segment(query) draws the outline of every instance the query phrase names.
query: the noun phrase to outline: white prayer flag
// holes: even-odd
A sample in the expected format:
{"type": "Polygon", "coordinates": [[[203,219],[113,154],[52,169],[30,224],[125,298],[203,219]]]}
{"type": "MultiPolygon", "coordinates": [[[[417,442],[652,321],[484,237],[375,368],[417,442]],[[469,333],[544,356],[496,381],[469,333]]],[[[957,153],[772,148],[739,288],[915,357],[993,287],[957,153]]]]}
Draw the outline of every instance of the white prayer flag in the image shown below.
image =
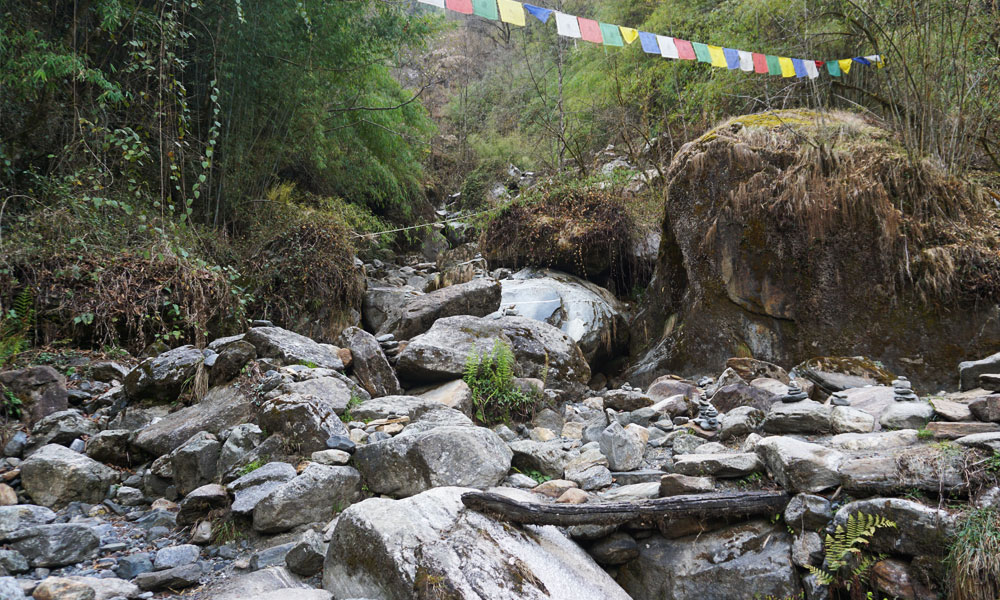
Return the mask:
{"type": "Polygon", "coordinates": [[[679,59],[679,55],[673,38],[660,35],[656,36],[661,53],[664,58],[679,59]]]}
{"type": "Polygon", "coordinates": [[[420,2],[441,8],[445,8],[445,0],[417,0],[420,2]]]}
{"type": "Polygon", "coordinates": [[[819,76],[819,72],[815,60],[804,60],[805,68],[807,74],[810,79],[814,79],[819,76]]]}
{"type": "Polygon", "coordinates": [[[740,50],[738,52],[740,64],[740,69],[745,72],[754,72],[753,56],[751,52],[744,51],[740,50]]]}
{"type": "Polygon", "coordinates": [[[565,37],[576,38],[582,38],[579,22],[576,16],[563,13],[556,11],[555,14],[558,34],[565,37]]]}

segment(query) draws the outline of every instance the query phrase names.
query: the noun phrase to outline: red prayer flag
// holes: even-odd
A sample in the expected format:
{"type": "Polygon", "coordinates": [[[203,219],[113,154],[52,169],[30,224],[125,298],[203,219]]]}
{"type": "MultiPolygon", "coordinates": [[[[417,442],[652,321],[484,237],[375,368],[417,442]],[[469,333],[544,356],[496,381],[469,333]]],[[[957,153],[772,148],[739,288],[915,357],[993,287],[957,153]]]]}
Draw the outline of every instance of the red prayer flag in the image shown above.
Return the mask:
{"type": "Polygon", "coordinates": [[[446,0],[446,7],[451,10],[466,14],[473,14],[472,0],[446,0]]]}
{"type": "Polygon", "coordinates": [[[587,19],[582,17],[578,17],[581,34],[583,40],[599,44],[603,44],[603,38],[599,22],[595,20],[587,19]]]}
{"type": "Polygon", "coordinates": [[[766,55],[759,53],[753,53],[752,56],[754,67],[754,72],[760,74],[768,74],[769,72],[766,55]]]}
{"type": "Polygon", "coordinates": [[[678,52],[678,58],[685,60],[696,60],[696,55],[691,42],[689,41],[675,38],[674,42],[678,52]]]}

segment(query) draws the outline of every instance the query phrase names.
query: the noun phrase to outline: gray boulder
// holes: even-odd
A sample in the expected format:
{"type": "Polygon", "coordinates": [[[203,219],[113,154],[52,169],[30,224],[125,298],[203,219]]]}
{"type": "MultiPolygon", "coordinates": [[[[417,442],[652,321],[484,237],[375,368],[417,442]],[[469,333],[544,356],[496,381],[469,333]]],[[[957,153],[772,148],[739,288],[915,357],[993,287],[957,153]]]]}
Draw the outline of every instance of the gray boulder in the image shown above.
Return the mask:
{"type": "Polygon", "coordinates": [[[500,307],[501,291],[500,283],[494,280],[480,278],[463,284],[453,285],[422,295],[413,297],[378,330],[380,334],[391,333],[399,340],[407,340],[428,330],[437,320],[448,317],[463,315],[482,317],[494,312],[500,307]]]}
{"type": "Polygon", "coordinates": [[[713,453],[711,454],[686,454],[675,457],[674,464],[674,471],[683,475],[705,477],[709,476],[721,478],[736,478],[743,477],[763,469],[763,465],[757,455],[753,453],[713,453]]]}
{"type": "Polygon", "coordinates": [[[153,566],[155,570],[163,570],[195,563],[200,558],[200,548],[192,544],[181,544],[183,545],[169,546],[159,549],[156,553],[153,560],[153,566]]]}
{"type": "Polygon", "coordinates": [[[632,390],[617,389],[606,392],[603,397],[604,403],[604,407],[626,412],[635,411],[642,408],[650,407],[654,404],[652,399],[648,396],[639,392],[632,390]]]}
{"type": "Polygon", "coordinates": [[[961,391],[971,390],[979,387],[979,376],[984,374],[993,373],[1000,373],[1000,353],[978,360],[961,362],[958,367],[960,380],[961,391]]]}
{"type": "Polygon", "coordinates": [[[123,467],[128,467],[135,463],[142,463],[142,454],[130,451],[130,440],[133,433],[127,429],[108,429],[100,432],[92,436],[86,443],[85,451],[88,456],[97,461],[123,467]]]}
{"type": "Polygon", "coordinates": [[[94,504],[101,502],[106,496],[109,486],[118,480],[118,472],[84,455],[59,445],[51,444],[42,447],[21,464],[22,484],[25,490],[37,504],[48,507],[60,508],[74,501],[79,501],[94,504]]]}
{"type": "Polygon", "coordinates": [[[562,479],[567,463],[574,457],[570,450],[571,443],[558,439],[545,442],[530,440],[519,440],[508,444],[513,454],[511,465],[523,472],[536,471],[554,479],[562,479]]]}
{"type": "Polygon", "coordinates": [[[774,405],[780,401],[780,397],[766,390],[742,382],[723,386],[710,398],[714,407],[722,413],[727,413],[741,407],[752,407],[766,412],[774,405]]]}
{"type": "Polygon", "coordinates": [[[504,333],[511,341],[515,357],[524,371],[523,376],[538,379],[546,382],[546,387],[576,387],[580,389],[591,379],[591,371],[586,359],[576,342],[564,332],[546,323],[522,317],[509,316],[498,319],[504,333]]]}
{"type": "Polygon", "coordinates": [[[200,402],[172,413],[147,426],[138,433],[134,442],[136,446],[154,456],[160,456],[171,452],[200,431],[218,434],[223,430],[251,420],[251,400],[234,383],[229,385],[211,388],[200,402]]]}
{"type": "Polygon", "coordinates": [[[719,433],[720,439],[725,440],[735,437],[745,436],[755,432],[759,429],[765,418],[765,414],[762,410],[752,406],[742,406],[733,409],[721,417],[720,429],[719,433]]]}
{"type": "Polygon", "coordinates": [[[922,429],[934,415],[933,405],[924,401],[905,401],[903,402],[895,402],[886,409],[879,419],[880,425],[886,429],[922,429]]]}
{"type": "Polygon", "coordinates": [[[311,529],[305,532],[300,539],[289,551],[285,557],[285,562],[289,570],[304,577],[310,577],[318,573],[322,570],[328,546],[324,541],[322,535],[311,529]]]}
{"type": "Polygon", "coordinates": [[[59,567],[76,563],[96,557],[101,538],[90,527],[80,524],[49,524],[29,527],[22,529],[11,536],[8,541],[10,547],[24,556],[32,567],[59,567]]]}
{"type": "Polygon", "coordinates": [[[296,470],[292,465],[282,462],[270,462],[242,476],[228,484],[227,489],[234,494],[234,500],[230,509],[237,514],[250,514],[261,500],[297,476],[296,470]]]}
{"type": "Polygon", "coordinates": [[[300,525],[321,521],[326,522],[339,512],[361,497],[360,473],[352,467],[329,466],[313,463],[293,479],[283,484],[257,503],[253,512],[253,525],[255,530],[270,534],[286,531],[300,525]]]}
{"type": "Polygon", "coordinates": [[[188,345],[167,351],[155,357],[147,358],[129,372],[124,381],[125,389],[129,397],[137,399],[150,399],[162,401],[174,401],[193,378],[198,368],[204,361],[203,352],[194,346],[188,345]]]}
{"type": "Polygon", "coordinates": [[[370,499],[352,506],[341,515],[333,532],[323,571],[323,586],[337,598],[379,598],[446,597],[458,600],[543,600],[627,600],[628,596],[586,553],[554,527],[513,528],[462,506],[461,494],[470,490],[459,488],[438,488],[404,500],[370,499]]]}
{"type": "Polygon", "coordinates": [[[443,426],[424,432],[398,436],[387,440],[362,446],[355,453],[354,462],[372,492],[400,497],[411,496],[434,487],[459,485],[467,487],[488,488],[500,482],[510,469],[513,453],[497,434],[486,428],[443,426]]]}
{"type": "Polygon", "coordinates": [[[36,423],[31,432],[31,446],[37,448],[49,444],[59,444],[67,447],[75,440],[84,436],[92,436],[97,434],[100,429],[97,423],[84,416],[80,411],[71,409],[50,414],[36,423]]]}
{"type": "Polygon", "coordinates": [[[877,553],[902,554],[912,556],[942,557],[948,553],[951,541],[957,531],[959,515],[951,513],[946,510],[933,508],[917,502],[898,498],[876,498],[852,502],[841,507],[834,516],[833,525],[844,525],[850,515],[860,513],[883,516],[895,522],[896,527],[879,529],[871,539],[870,550],[877,553]]]}
{"type": "Polygon", "coordinates": [[[768,412],[763,426],[765,431],[778,434],[791,433],[823,433],[831,431],[831,406],[810,400],[805,400],[792,403],[778,402],[773,404],[768,412]]]}
{"type": "Polygon", "coordinates": [[[215,511],[223,511],[229,508],[230,502],[226,488],[218,484],[207,484],[188,493],[179,505],[179,510],[176,515],[176,524],[182,526],[191,525],[204,518],[215,511]]]}
{"type": "Polygon", "coordinates": [[[251,343],[239,339],[228,343],[218,349],[218,354],[210,370],[210,385],[218,385],[226,383],[238,376],[245,365],[257,356],[255,347],[251,343]]]}
{"type": "Polygon", "coordinates": [[[876,426],[876,421],[874,416],[864,411],[847,406],[834,406],[831,412],[830,421],[831,427],[834,433],[869,433],[874,431],[876,426]]]}
{"type": "Polygon", "coordinates": [[[173,473],[173,478],[179,492],[184,495],[205,484],[210,483],[217,477],[217,467],[221,446],[216,436],[208,432],[199,432],[171,453],[170,460],[173,473]]]}
{"type": "Polygon", "coordinates": [[[588,448],[581,451],[579,455],[571,459],[564,467],[564,479],[575,482],[583,490],[594,490],[609,487],[612,483],[612,475],[608,465],[608,460],[598,448],[588,448]]]}
{"type": "Polygon", "coordinates": [[[839,468],[845,457],[839,452],[819,445],[779,436],[763,438],[756,446],[756,452],[773,478],[786,489],[793,492],[818,492],[840,484],[839,468]]]}
{"type": "Polygon", "coordinates": [[[226,430],[221,434],[225,436],[225,441],[219,453],[217,471],[221,474],[225,474],[237,465],[254,449],[263,441],[263,432],[257,424],[245,423],[226,430]]]}
{"type": "Polygon", "coordinates": [[[512,347],[511,339],[505,336],[498,321],[468,316],[456,316],[439,320],[426,332],[411,339],[399,356],[396,368],[401,378],[413,381],[430,382],[458,379],[462,377],[467,358],[472,354],[481,354],[491,351],[497,339],[512,347]]]}
{"type": "Polygon", "coordinates": [[[22,530],[37,525],[45,525],[54,521],[56,516],[55,512],[48,508],[29,504],[21,504],[9,506],[0,506],[0,542],[5,542],[22,530]]]}
{"type": "Polygon", "coordinates": [[[410,286],[385,286],[370,281],[362,303],[362,316],[366,329],[379,332],[388,320],[396,319],[404,306],[415,297],[420,296],[422,292],[410,286]]]}
{"type": "Polygon", "coordinates": [[[601,433],[599,442],[601,451],[608,460],[609,468],[613,471],[631,471],[639,467],[642,462],[646,444],[637,434],[624,428],[617,422],[614,422],[601,433]]]}
{"type": "Polygon", "coordinates": [[[25,600],[26,598],[18,582],[14,577],[0,576],[0,598],[7,600],[25,600]]]}
{"type": "Polygon", "coordinates": [[[805,530],[817,531],[824,528],[833,517],[831,502],[824,497],[810,494],[797,494],[789,502],[785,509],[784,518],[786,524],[797,532],[805,530]]]}
{"type": "Polygon", "coordinates": [[[39,421],[50,414],[66,410],[68,406],[68,394],[65,386],[66,382],[65,377],[50,366],[37,366],[22,369],[0,372],[0,383],[22,402],[22,419],[29,426],[39,421]]]}
{"type": "Polygon", "coordinates": [[[399,395],[402,391],[395,373],[374,336],[357,327],[351,327],[343,330],[337,342],[352,352],[352,368],[353,374],[372,397],[399,395]]]}
{"type": "Polygon", "coordinates": [[[791,559],[791,537],[782,527],[769,524],[764,520],[751,522],[679,539],[667,539],[658,534],[643,540],[639,547],[639,557],[622,566],[617,580],[633,600],[701,600],[711,598],[753,598],[757,597],[796,598],[800,590],[799,579],[791,559]]]}
{"type": "Polygon", "coordinates": [[[291,331],[277,327],[254,327],[249,329],[245,335],[244,340],[254,346],[259,357],[276,359],[287,365],[300,364],[343,371],[344,365],[337,347],[329,344],[323,344],[291,331]]]}
{"type": "Polygon", "coordinates": [[[204,572],[201,563],[193,563],[164,570],[141,573],[135,578],[134,583],[143,590],[154,591],[165,589],[175,590],[190,587],[198,584],[204,572]]]}
{"type": "Polygon", "coordinates": [[[258,409],[258,424],[269,432],[281,435],[296,450],[307,455],[315,451],[326,449],[326,440],[333,436],[347,436],[349,432],[337,413],[334,405],[316,396],[297,394],[288,394],[265,400],[258,409]]]}

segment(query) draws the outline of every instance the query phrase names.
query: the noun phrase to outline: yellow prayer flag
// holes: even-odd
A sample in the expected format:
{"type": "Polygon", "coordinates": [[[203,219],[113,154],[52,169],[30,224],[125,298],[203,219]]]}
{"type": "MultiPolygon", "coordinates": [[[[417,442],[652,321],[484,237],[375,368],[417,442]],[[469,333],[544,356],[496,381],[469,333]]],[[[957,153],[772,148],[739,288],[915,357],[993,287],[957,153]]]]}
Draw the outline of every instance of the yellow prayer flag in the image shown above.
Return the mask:
{"type": "Polygon", "coordinates": [[[637,29],[621,26],[619,28],[621,32],[623,38],[626,43],[631,44],[635,42],[639,35],[639,33],[637,29]]]}
{"type": "Polygon", "coordinates": [[[785,57],[779,57],[779,62],[781,69],[781,73],[783,77],[787,78],[796,76],[794,65],[791,58],[785,57]]]}
{"type": "Polygon", "coordinates": [[[850,59],[843,59],[838,61],[841,71],[845,74],[849,73],[854,60],[850,59]]]}
{"type": "Polygon", "coordinates": [[[728,64],[722,47],[709,45],[708,48],[712,61],[711,63],[713,67],[728,68],[728,64]]]}
{"type": "Polygon", "coordinates": [[[522,3],[514,0],[498,0],[499,11],[502,22],[508,23],[513,25],[522,26],[526,26],[525,14],[522,3]]]}

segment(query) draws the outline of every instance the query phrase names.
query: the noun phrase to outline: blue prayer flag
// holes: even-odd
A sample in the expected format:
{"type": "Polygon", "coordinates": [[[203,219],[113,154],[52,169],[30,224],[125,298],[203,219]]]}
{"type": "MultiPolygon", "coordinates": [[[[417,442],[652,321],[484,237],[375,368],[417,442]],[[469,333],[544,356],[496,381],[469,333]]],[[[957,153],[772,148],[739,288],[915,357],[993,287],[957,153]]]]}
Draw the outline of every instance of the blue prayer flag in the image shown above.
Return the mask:
{"type": "Polygon", "coordinates": [[[807,76],[807,71],[803,59],[792,59],[792,61],[796,77],[803,78],[807,76]]]}
{"type": "Polygon", "coordinates": [[[871,61],[866,58],[862,57],[854,57],[853,61],[867,66],[871,66],[871,61]]]}
{"type": "Polygon", "coordinates": [[[554,10],[540,7],[529,4],[523,4],[524,9],[545,24],[554,10]]]}
{"type": "Polygon", "coordinates": [[[640,40],[643,50],[647,53],[659,55],[661,54],[661,52],[655,35],[647,32],[640,32],[639,35],[640,40]]]}
{"type": "Polygon", "coordinates": [[[739,51],[734,49],[724,48],[723,50],[727,63],[727,67],[732,70],[740,68],[740,64],[739,51]]]}

